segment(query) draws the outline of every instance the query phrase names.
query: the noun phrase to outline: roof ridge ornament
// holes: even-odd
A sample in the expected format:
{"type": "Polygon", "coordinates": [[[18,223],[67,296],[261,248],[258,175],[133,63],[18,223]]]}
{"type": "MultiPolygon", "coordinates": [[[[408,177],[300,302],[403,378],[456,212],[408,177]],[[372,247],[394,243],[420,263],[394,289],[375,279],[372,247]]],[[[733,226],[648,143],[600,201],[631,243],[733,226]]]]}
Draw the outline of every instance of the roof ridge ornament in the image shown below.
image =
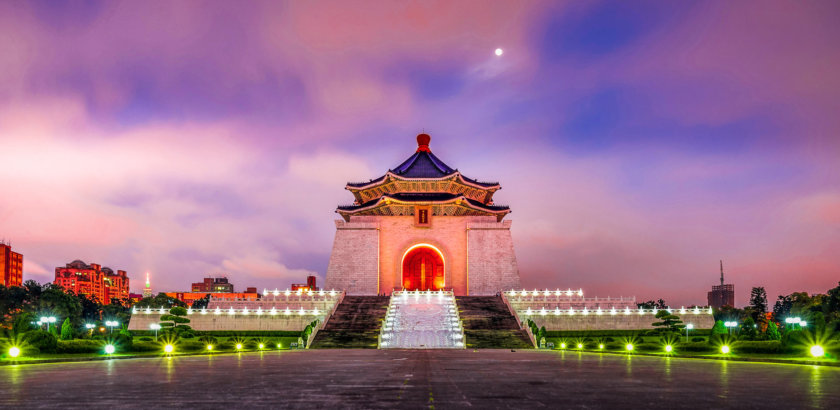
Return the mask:
{"type": "Polygon", "coordinates": [[[429,147],[431,136],[425,133],[421,133],[416,137],[418,145],[417,152],[426,152],[430,153],[431,151],[429,147]]]}

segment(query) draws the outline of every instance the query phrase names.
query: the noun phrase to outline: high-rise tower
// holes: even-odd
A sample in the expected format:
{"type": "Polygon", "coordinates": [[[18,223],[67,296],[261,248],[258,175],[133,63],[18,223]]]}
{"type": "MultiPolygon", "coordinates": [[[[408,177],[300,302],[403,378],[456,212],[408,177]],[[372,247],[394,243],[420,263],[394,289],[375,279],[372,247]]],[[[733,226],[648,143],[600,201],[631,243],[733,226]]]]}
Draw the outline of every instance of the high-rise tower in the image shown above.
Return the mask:
{"type": "Polygon", "coordinates": [[[144,298],[148,297],[152,297],[152,290],[150,282],[149,274],[147,271],[145,285],[142,293],[144,298]]]}
{"type": "Polygon", "coordinates": [[[719,308],[723,306],[734,306],[734,284],[725,284],[722,260],[720,262],[720,286],[713,286],[711,291],[707,293],[708,303],[711,306],[715,308],[719,308]]]}

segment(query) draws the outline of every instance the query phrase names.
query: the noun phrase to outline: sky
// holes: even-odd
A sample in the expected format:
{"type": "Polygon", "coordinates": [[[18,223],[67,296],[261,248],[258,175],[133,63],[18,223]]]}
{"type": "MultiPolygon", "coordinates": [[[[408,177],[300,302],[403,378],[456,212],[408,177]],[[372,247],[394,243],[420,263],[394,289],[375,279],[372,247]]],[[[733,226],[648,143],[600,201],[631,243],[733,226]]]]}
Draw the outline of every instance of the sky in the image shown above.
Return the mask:
{"type": "Polygon", "coordinates": [[[226,274],[237,287],[284,288],[314,273],[323,281],[333,241],[335,206],[353,201],[344,183],[378,177],[414,153],[418,132],[430,133],[432,152],[468,177],[501,182],[495,203],[510,205],[513,237],[523,285],[528,288],[583,288],[587,295],[662,298],[674,306],[706,303],[706,291],[719,281],[719,260],[723,259],[728,282],[736,285],[736,305],[746,305],[750,287],[765,286],[770,300],[795,291],[824,292],[840,281],[840,25],[840,3],[834,1],[686,2],[389,1],[385,2],[266,1],[238,2],[5,1],[0,6],[0,236],[24,256],[24,280],[52,281],[54,268],[78,259],[128,271],[135,293],[149,271],[155,291],[183,291],[206,275],[226,274]]]}

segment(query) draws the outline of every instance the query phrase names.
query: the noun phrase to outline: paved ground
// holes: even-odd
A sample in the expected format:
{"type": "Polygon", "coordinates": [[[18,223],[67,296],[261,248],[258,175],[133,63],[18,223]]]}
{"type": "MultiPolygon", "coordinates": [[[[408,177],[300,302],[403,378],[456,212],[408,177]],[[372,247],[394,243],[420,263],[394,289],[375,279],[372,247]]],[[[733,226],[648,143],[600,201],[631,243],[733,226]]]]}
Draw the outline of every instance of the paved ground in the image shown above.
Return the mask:
{"type": "Polygon", "coordinates": [[[123,406],[149,408],[172,407],[195,408],[215,407],[368,408],[564,408],[798,408],[807,407],[840,408],[840,368],[812,366],[624,356],[594,353],[472,350],[445,351],[313,350],[168,358],[137,359],[96,362],[0,366],[0,408],[35,407],[102,407],[123,406]]]}

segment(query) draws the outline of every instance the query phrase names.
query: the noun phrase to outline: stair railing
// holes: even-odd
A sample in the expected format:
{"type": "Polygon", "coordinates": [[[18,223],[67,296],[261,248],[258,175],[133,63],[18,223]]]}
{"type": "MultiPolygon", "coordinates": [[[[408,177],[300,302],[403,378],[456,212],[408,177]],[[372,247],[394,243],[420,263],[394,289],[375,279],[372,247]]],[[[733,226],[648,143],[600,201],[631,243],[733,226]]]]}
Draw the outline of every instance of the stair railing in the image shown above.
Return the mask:
{"type": "Polygon", "coordinates": [[[501,292],[501,297],[503,302],[507,307],[509,311],[515,318],[521,330],[525,330],[531,342],[535,348],[539,348],[539,344],[531,330],[529,326],[525,326],[525,324],[516,312],[512,307],[505,294],[505,292],[501,292]]]}
{"type": "Polygon", "coordinates": [[[343,300],[346,293],[345,291],[341,291],[339,297],[331,309],[324,316],[323,320],[319,320],[319,324],[314,328],[305,344],[305,348],[309,349],[312,341],[314,341],[316,335],[319,331],[325,327],[327,323],[343,300]]]}

